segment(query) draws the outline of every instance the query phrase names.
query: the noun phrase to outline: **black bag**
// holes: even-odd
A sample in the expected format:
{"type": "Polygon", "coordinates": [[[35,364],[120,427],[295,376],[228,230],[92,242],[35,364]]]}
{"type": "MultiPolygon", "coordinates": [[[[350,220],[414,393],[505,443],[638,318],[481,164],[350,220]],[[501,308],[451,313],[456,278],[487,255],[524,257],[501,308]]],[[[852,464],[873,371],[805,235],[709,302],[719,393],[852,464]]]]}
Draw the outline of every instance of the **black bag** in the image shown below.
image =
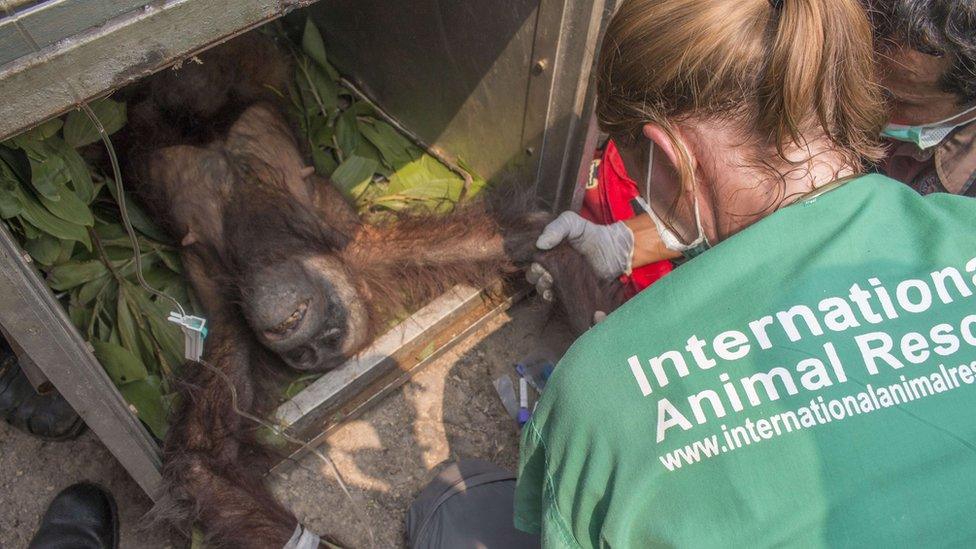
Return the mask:
{"type": "Polygon", "coordinates": [[[411,505],[407,518],[408,546],[415,549],[459,549],[472,548],[503,549],[533,549],[541,547],[539,537],[516,530],[513,523],[515,475],[488,462],[479,460],[465,460],[447,465],[411,505]]]}

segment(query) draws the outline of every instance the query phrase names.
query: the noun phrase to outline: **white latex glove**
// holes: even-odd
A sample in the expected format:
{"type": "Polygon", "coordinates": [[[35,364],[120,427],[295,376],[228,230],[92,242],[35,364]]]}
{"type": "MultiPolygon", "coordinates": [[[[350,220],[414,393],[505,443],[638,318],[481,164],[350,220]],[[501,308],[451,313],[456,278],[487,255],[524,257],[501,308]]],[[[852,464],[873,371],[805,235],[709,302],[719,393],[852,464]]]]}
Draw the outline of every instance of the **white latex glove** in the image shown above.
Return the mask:
{"type": "MultiPolygon", "coordinates": [[[[564,212],[546,227],[536,242],[536,246],[543,250],[550,250],[565,240],[578,252],[586,258],[601,279],[610,279],[631,272],[634,249],[634,234],[622,221],[609,225],[600,225],[587,221],[574,212],[564,212]]],[[[540,264],[532,263],[526,274],[526,279],[535,286],[537,293],[546,301],[552,301],[554,297],[553,288],[554,280],[550,273],[540,264]]],[[[597,324],[606,318],[606,312],[596,311],[592,323],[597,324]]]]}
{"type": "Polygon", "coordinates": [[[536,246],[543,250],[550,250],[565,240],[578,252],[586,258],[601,279],[611,279],[631,272],[634,249],[634,234],[622,221],[607,225],[599,225],[586,220],[574,212],[567,211],[548,224],[537,240],[536,246]]]}

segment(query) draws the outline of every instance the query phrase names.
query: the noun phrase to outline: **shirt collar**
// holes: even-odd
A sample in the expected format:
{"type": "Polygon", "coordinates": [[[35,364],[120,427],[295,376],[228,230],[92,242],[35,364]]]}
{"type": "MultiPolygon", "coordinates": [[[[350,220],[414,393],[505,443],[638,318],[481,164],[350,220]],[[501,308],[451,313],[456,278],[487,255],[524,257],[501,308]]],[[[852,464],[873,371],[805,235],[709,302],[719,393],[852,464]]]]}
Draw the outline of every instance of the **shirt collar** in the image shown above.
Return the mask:
{"type": "Polygon", "coordinates": [[[935,148],[935,165],[938,176],[943,186],[949,191],[956,194],[965,194],[970,190],[976,177],[976,122],[972,122],[957,129],[942,143],[935,148]]]}

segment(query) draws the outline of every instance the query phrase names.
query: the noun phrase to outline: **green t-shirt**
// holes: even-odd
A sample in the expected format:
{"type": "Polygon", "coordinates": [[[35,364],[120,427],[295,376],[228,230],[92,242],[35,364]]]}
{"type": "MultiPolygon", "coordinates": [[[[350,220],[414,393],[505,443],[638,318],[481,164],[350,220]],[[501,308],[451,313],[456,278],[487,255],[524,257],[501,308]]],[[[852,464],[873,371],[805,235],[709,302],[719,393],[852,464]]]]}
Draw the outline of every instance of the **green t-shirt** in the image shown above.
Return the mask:
{"type": "Polygon", "coordinates": [[[515,518],[518,528],[542,534],[545,545],[559,547],[643,547],[869,546],[972,545],[976,540],[976,267],[976,200],[943,194],[922,197],[894,180],[871,174],[818,197],[784,208],[683,266],[638,296],[579,339],[559,364],[523,434],[515,518]]]}

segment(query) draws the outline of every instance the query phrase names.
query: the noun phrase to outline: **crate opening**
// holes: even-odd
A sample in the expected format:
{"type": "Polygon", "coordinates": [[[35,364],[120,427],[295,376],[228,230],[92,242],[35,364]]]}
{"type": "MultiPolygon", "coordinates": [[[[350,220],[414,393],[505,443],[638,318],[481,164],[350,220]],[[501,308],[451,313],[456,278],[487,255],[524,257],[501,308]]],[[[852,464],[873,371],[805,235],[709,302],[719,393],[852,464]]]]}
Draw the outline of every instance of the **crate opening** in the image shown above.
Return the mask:
{"type": "MultiPolygon", "coordinates": [[[[2,177],[7,190],[0,213],[108,374],[130,406],[159,440],[165,435],[169,413],[176,403],[175,375],[183,366],[183,338],[177,326],[165,320],[174,305],[140,286],[134,252],[119,212],[120,197],[98,130],[81,111],[71,111],[5,141],[0,147],[2,177]]],[[[269,90],[280,99],[281,111],[309,167],[329,182],[367,223],[407,213],[442,214],[479,195],[487,183],[465,160],[426,143],[378,105],[330,62],[322,35],[312,19],[300,12],[254,31],[281,50],[288,64],[284,85],[269,90]]],[[[480,294],[477,288],[455,289],[430,303],[416,303],[414,308],[393,307],[372,331],[378,344],[350,357],[351,367],[361,369],[347,389],[342,373],[307,373],[285,368],[276,369],[267,410],[278,408],[278,419],[294,425],[303,417],[286,413],[290,401],[324,374],[338,379],[325,385],[341,388],[341,398],[318,402],[335,408],[354,400],[355,392],[372,383],[376,392],[391,383],[390,370],[408,371],[459,336],[478,319],[506,302],[480,294]],[[416,332],[419,326],[432,331],[425,336],[416,332]],[[408,339],[398,346],[395,338],[408,339]]],[[[138,239],[144,282],[182,304],[188,314],[205,314],[183,274],[179,248],[189,241],[177,242],[139,198],[127,168],[122,171],[129,217],[138,239]]],[[[100,122],[112,136],[124,136],[147,92],[146,83],[140,81],[90,105],[100,122]]],[[[207,53],[182,61],[184,67],[200,63],[207,53]]],[[[315,421],[320,423],[328,411],[316,408],[315,421]]],[[[188,71],[166,68],[174,78],[188,71]]],[[[494,296],[510,294],[496,286],[494,296]]]]}

